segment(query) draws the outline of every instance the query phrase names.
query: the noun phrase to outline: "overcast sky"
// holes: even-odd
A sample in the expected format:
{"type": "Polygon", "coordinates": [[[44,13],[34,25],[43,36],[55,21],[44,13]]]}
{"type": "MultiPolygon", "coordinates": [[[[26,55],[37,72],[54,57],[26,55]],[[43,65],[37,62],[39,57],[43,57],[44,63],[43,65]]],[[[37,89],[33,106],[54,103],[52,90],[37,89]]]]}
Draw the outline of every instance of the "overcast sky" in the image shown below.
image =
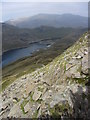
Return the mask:
{"type": "Polygon", "coordinates": [[[89,2],[90,0],[0,0],[3,2],[47,2],[45,1],[50,2],[58,2],[56,1],[61,2],[89,2]]]}
{"type": "MultiPolygon", "coordinates": [[[[16,1],[18,0],[16,0],[14,0],[11,2],[10,2],[11,0],[2,0],[2,13],[3,13],[2,17],[2,21],[6,21],[10,19],[15,19],[23,17],[27,17],[35,15],[41,13],[56,14],[60,14],[69,13],[77,15],[86,16],[88,16],[88,2],[30,2],[31,1],[29,0],[29,2],[23,2],[25,1],[21,2],[20,3],[20,0],[17,1],[19,1],[19,2],[15,2],[14,1],[16,1]]],[[[28,0],[24,0],[26,1],[28,0]]],[[[89,0],[85,0],[87,1],[89,0]]]]}

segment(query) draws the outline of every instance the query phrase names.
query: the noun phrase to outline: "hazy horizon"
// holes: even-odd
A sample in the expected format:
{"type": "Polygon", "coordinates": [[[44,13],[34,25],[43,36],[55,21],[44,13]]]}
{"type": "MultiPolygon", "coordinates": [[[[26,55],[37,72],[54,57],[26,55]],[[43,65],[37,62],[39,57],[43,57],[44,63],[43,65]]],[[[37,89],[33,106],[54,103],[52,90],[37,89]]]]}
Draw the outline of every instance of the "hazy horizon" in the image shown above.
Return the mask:
{"type": "Polygon", "coordinates": [[[88,2],[73,2],[75,3],[71,2],[67,3],[67,2],[62,3],[60,2],[61,3],[56,2],[52,3],[54,2],[50,3],[46,2],[45,3],[41,2],[37,3],[23,3],[7,2],[3,2],[2,5],[2,10],[3,14],[1,23],[2,22],[3,22],[14,19],[24,18],[33,16],[39,14],[59,14],[57,15],[65,14],[69,14],[78,15],[86,17],[88,17],[88,2]]]}
{"type": "MultiPolygon", "coordinates": [[[[43,14],[41,15],[47,14],[48,15],[50,14],[48,13],[41,13],[37,14],[30,16],[25,17],[27,16],[23,17],[21,17],[13,19],[9,19],[5,21],[0,21],[2,23],[9,21],[10,21],[14,20],[12,21],[17,20],[23,19],[21,20],[28,18],[38,15],[43,14]]],[[[87,17],[88,16],[83,16],[75,14],[66,13],[62,14],[53,14],[51,13],[50,15],[66,15],[64,14],[68,15],[71,14],[69,15],[74,15],[83,17],[87,17]]]]}

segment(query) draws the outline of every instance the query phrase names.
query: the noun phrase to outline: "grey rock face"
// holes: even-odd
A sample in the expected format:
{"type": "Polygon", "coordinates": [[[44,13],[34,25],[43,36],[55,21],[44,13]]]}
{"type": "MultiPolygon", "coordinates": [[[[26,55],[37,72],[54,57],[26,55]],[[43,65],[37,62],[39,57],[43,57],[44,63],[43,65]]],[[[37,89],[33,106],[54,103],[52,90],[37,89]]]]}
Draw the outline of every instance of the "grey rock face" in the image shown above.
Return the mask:
{"type": "Polygon", "coordinates": [[[17,105],[14,105],[11,109],[9,114],[8,117],[13,117],[18,118],[22,116],[22,114],[23,114],[21,109],[20,108],[19,104],[15,104],[17,105]]]}
{"type": "Polygon", "coordinates": [[[84,55],[86,56],[82,59],[82,73],[87,74],[88,74],[89,71],[88,70],[89,65],[88,62],[88,55],[84,55]]]}
{"type": "Polygon", "coordinates": [[[35,91],[32,98],[33,98],[33,100],[37,101],[40,97],[42,94],[42,92],[35,90],[35,91]]]}
{"type": "Polygon", "coordinates": [[[30,110],[30,106],[28,102],[24,107],[24,109],[25,113],[29,111],[30,110]]]}
{"type": "Polygon", "coordinates": [[[89,87],[87,86],[86,85],[88,77],[88,67],[89,69],[88,62],[87,41],[86,37],[83,38],[83,39],[78,42],[73,46],[70,48],[60,56],[51,62],[50,64],[39,69],[30,74],[24,76],[20,78],[9,86],[7,87],[5,91],[1,93],[2,98],[3,102],[3,106],[0,110],[0,116],[4,117],[4,118],[8,117],[25,118],[36,118],[42,116],[47,116],[47,114],[50,116],[56,115],[60,117],[60,116],[64,119],[69,116],[70,118],[70,116],[74,118],[85,118],[85,119],[90,117],[90,108],[88,107],[89,103],[89,99],[88,95],[90,91],[89,87]],[[26,113],[24,115],[23,111],[24,112],[26,113]]]}

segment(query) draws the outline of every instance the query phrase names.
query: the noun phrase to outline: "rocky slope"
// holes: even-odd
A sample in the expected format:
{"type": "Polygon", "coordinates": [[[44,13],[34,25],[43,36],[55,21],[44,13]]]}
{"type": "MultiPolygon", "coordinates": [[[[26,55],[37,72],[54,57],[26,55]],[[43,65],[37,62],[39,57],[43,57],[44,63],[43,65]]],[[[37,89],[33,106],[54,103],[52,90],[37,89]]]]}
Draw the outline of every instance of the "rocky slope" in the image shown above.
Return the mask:
{"type": "Polygon", "coordinates": [[[90,36],[86,33],[71,47],[65,51],[62,55],[59,56],[55,59],[49,64],[41,68],[30,74],[25,75],[18,79],[4,90],[1,94],[2,102],[2,104],[0,108],[0,116],[3,118],[11,117],[20,118],[48,118],[46,119],[59,118],[63,119],[66,118],[76,118],[89,119],[90,117],[90,107],[89,102],[90,98],[89,91],[90,90],[89,85],[89,66],[88,61],[89,63],[88,55],[89,51],[88,50],[88,36],[90,36]]]}

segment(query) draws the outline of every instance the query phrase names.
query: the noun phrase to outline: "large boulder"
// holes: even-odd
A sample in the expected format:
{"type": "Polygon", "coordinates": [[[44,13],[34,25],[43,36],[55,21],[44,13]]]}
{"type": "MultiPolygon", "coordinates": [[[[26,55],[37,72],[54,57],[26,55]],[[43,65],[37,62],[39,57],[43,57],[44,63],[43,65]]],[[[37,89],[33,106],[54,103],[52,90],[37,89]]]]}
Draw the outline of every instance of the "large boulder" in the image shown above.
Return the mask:
{"type": "Polygon", "coordinates": [[[42,94],[42,92],[37,90],[35,90],[35,91],[32,98],[33,98],[33,100],[37,101],[40,97],[42,94]]]}
{"type": "Polygon", "coordinates": [[[9,117],[11,117],[20,118],[22,115],[23,114],[21,109],[19,103],[16,104],[12,107],[8,116],[9,117]]]}
{"type": "Polygon", "coordinates": [[[26,114],[30,109],[30,107],[29,102],[24,106],[24,110],[26,114]]]}
{"type": "Polygon", "coordinates": [[[29,83],[28,81],[28,84],[26,86],[26,94],[29,95],[29,93],[33,91],[35,88],[35,83],[31,82],[29,83]]]}
{"type": "Polygon", "coordinates": [[[83,56],[82,63],[82,73],[87,74],[88,74],[88,70],[89,66],[88,61],[88,56],[87,54],[84,58],[83,56]]]}

